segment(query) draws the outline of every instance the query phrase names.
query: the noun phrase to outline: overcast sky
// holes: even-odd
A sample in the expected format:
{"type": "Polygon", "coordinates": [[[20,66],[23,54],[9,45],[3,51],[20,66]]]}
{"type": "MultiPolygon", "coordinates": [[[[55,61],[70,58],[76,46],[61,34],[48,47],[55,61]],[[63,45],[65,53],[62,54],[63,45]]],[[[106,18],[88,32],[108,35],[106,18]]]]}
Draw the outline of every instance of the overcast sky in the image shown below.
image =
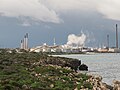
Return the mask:
{"type": "Polygon", "coordinates": [[[120,44],[120,1],[118,0],[0,0],[0,47],[11,47],[9,48],[15,47],[19,47],[20,45],[20,41],[24,36],[25,33],[29,33],[29,46],[31,47],[45,43],[52,45],[53,43],[53,39],[55,36],[56,40],[56,44],[63,44],[67,43],[68,35],[71,34],[80,35],[82,31],[87,37],[86,46],[91,46],[95,47],[100,45],[102,44],[106,44],[106,39],[108,33],[110,36],[110,47],[115,46],[115,24],[118,24],[119,28],[118,27],[119,33],[119,46],[120,44]]]}

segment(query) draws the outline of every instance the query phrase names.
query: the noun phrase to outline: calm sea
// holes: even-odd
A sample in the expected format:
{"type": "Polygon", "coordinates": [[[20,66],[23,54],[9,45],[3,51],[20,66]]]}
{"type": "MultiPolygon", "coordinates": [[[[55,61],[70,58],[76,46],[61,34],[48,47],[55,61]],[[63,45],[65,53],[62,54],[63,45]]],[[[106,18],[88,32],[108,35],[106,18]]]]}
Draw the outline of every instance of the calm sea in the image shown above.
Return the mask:
{"type": "Polygon", "coordinates": [[[88,54],[90,55],[84,54],[85,55],[80,54],[64,55],[56,55],[62,57],[75,58],[80,59],[83,64],[84,62],[87,66],[88,64],[89,70],[87,73],[92,74],[97,74],[103,77],[103,82],[107,83],[108,84],[112,84],[113,80],[119,80],[120,82],[120,53],[112,53],[106,54],[108,53],[104,53],[100,54],[88,54]]]}

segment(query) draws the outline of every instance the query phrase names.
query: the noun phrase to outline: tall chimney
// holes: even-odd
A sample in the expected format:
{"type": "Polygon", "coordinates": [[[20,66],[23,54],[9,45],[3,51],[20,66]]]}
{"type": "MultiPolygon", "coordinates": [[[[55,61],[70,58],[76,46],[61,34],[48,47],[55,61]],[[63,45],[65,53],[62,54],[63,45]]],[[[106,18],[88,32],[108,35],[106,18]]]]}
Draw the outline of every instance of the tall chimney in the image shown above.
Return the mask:
{"type": "Polygon", "coordinates": [[[21,40],[21,44],[20,48],[23,49],[23,40],[21,40]]]}
{"type": "Polygon", "coordinates": [[[23,41],[24,45],[23,43],[24,47],[23,49],[26,49],[26,34],[24,37],[24,43],[23,41]]]}
{"type": "Polygon", "coordinates": [[[118,48],[118,25],[116,23],[116,48],[118,48]]]}
{"type": "Polygon", "coordinates": [[[26,41],[25,46],[26,44],[26,50],[28,50],[28,33],[26,33],[26,41]]]}
{"type": "Polygon", "coordinates": [[[109,50],[109,35],[107,35],[107,47],[109,50]]]}

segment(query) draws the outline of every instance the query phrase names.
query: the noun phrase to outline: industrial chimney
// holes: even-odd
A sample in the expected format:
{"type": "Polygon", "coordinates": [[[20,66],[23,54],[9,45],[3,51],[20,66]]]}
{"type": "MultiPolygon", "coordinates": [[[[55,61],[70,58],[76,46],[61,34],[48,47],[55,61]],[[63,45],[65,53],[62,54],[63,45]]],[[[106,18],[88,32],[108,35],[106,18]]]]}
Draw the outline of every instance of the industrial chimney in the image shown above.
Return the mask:
{"type": "Polygon", "coordinates": [[[116,48],[118,48],[118,25],[116,23],[116,48]]]}
{"type": "Polygon", "coordinates": [[[26,36],[25,34],[23,41],[24,41],[23,44],[23,49],[27,50],[26,49],[26,36]]]}
{"type": "Polygon", "coordinates": [[[26,33],[26,37],[25,40],[26,38],[25,42],[26,40],[25,45],[25,49],[28,50],[28,33],[26,33]]]}
{"type": "Polygon", "coordinates": [[[21,49],[23,49],[23,40],[21,40],[21,49]]]}
{"type": "Polygon", "coordinates": [[[28,50],[28,34],[27,32],[24,36],[23,40],[21,40],[21,49],[28,50]]]}
{"type": "Polygon", "coordinates": [[[109,35],[107,35],[107,47],[109,50],[109,35]]]}

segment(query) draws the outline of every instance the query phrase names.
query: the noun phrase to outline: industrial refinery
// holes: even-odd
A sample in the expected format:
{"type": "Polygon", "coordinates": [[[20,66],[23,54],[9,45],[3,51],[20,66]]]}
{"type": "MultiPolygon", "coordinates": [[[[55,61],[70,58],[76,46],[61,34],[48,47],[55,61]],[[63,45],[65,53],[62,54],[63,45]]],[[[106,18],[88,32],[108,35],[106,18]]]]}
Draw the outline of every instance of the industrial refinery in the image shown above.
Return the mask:
{"type": "Polygon", "coordinates": [[[53,53],[51,52],[56,53],[82,53],[91,52],[106,53],[117,53],[115,52],[119,53],[120,51],[119,45],[118,42],[118,26],[117,23],[115,29],[116,31],[115,36],[116,38],[115,43],[116,41],[116,46],[111,48],[109,44],[110,41],[109,36],[110,35],[107,35],[106,42],[107,42],[106,46],[105,46],[98,48],[87,47],[85,46],[85,42],[87,38],[85,34],[84,33],[80,33],[82,34],[77,36],[73,34],[72,34],[68,36],[68,42],[66,44],[62,45],[58,45],[57,46],[56,41],[54,37],[53,42],[54,40],[53,45],[48,45],[45,43],[42,45],[36,46],[32,48],[29,48],[28,45],[28,33],[25,34],[23,39],[21,40],[20,49],[23,49],[28,51],[29,50],[31,52],[46,52],[53,53]]]}

